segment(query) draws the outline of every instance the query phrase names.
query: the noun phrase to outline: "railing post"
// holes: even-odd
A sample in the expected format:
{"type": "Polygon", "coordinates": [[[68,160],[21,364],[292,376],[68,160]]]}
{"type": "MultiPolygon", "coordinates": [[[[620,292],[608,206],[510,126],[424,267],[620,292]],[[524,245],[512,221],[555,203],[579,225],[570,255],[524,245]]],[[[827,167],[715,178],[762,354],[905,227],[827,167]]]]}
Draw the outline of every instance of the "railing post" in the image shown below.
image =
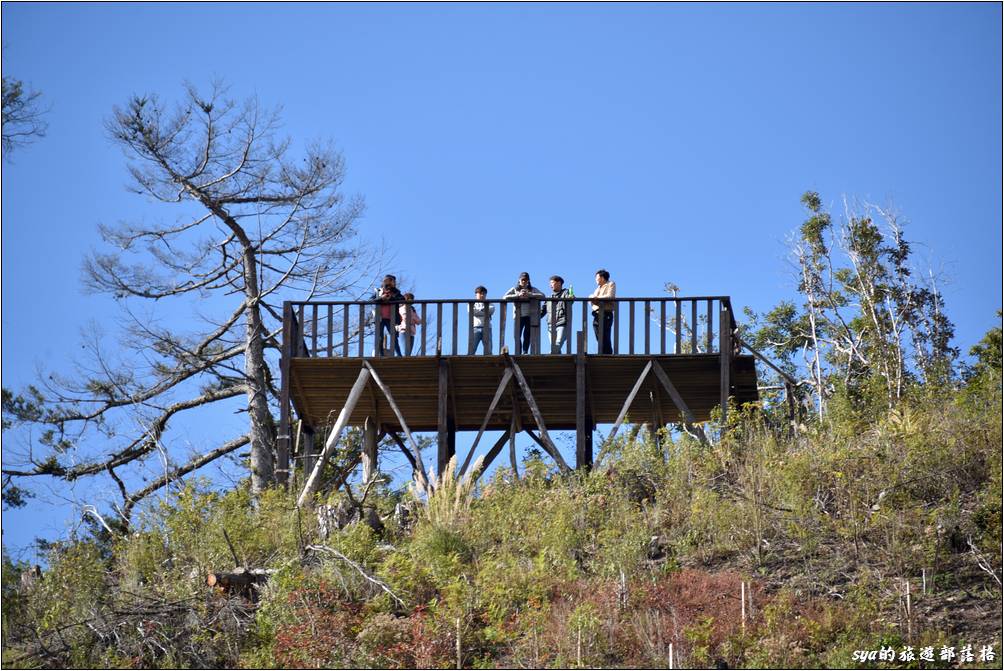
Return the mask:
{"type": "Polygon", "coordinates": [[[731,316],[727,305],[724,300],[720,302],[719,343],[720,373],[720,388],[721,422],[724,427],[727,420],[728,402],[730,387],[731,360],[732,356],[731,327],[731,316]]]}

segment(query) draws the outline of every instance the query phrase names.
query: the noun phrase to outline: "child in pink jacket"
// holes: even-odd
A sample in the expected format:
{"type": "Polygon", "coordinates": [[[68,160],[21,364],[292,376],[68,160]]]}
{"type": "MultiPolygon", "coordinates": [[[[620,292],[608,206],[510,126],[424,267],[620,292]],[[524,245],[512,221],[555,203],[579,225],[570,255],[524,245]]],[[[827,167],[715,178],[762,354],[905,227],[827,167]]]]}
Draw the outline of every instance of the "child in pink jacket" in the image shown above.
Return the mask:
{"type": "Polygon", "coordinates": [[[414,308],[411,303],[414,299],[414,294],[409,292],[404,294],[405,302],[399,306],[400,322],[396,327],[399,333],[403,335],[405,340],[404,355],[409,357],[412,353],[417,327],[417,325],[422,324],[421,318],[414,308]]]}

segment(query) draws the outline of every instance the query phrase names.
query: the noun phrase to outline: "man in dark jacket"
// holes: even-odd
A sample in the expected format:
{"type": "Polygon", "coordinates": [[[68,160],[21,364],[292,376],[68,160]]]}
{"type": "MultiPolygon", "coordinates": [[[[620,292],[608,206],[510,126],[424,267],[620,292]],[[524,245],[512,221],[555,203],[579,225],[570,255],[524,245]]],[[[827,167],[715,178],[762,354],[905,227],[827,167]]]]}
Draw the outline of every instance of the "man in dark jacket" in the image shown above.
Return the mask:
{"type": "MultiPolygon", "coordinates": [[[[551,354],[560,354],[568,338],[567,325],[572,313],[572,302],[561,300],[549,300],[541,308],[541,318],[546,317],[549,325],[548,331],[551,344],[551,354]]],[[[550,286],[552,290],[551,299],[561,299],[571,297],[569,290],[563,288],[563,278],[557,275],[550,277],[550,286]]]]}
{"type": "Polygon", "coordinates": [[[533,322],[539,319],[537,311],[537,299],[544,299],[544,294],[531,284],[528,272],[522,272],[519,276],[517,284],[506,292],[502,298],[506,300],[513,299],[513,311],[517,335],[516,347],[521,347],[522,354],[528,354],[531,349],[531,336],[532,326],[540,326],[533,322]]]}
{"type": "Polygon", "coordinates": [[[375,356],[384,356],[384,330],[388,332],[397,356],[401,356],[400,345],[397,338],[397,325],[401,319],[397,305],[405,300],[396,285],[396,277],[392,275],[386,275],[381,285],[375,292],[374,300],[380,304],[376,306],[375,324],[377,328],[375,334],[375,356]]]}

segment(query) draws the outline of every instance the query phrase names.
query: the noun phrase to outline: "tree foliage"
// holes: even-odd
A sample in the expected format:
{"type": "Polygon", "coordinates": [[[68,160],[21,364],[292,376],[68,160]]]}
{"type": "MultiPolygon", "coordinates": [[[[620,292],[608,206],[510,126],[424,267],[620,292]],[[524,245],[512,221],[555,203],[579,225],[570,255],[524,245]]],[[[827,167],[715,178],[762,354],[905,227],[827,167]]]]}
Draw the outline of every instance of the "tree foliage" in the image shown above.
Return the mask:
{"type": "Polygon", "coordinates": [[[829,399],[836,393],[845,393],[858,400],[896,406],[911,383],[944,383],[951,379],[958,351],[951,343],[955,328],[945,313],[944,301],[933,274],[917,272],[913,261],[911,245],[904,236],[902,218],[890,209],[865,204],[856,209],[846,202],[842,219],[837,225],[816,192],[808,192],[801,198],[808,215],[791,242],[792,258],[797,274],[798,301],[785,301],[763,315],[746,314],[752,323],[745,331],[753,346],[773,354],[788,370],[803,377],[802,385],[811,391],[818,416],[823,417],[829,399]]]}
{"type": "Polygon", "coordinates": [[[86,344],[92,358],[79,375],[51,375],[18,394],[4,393],[5,421],[34,428],[20,455],[5,453],[4,475],[19,477],[47,475],[68,480],[97,475],[109,475],[121,493],[124,514],[145,496],[216,459],[248,444],[252,487],[257,493],[275,481],[273,409],[278,387],[274,371],[284,298],[307,300],[348,292],[371,257],[354,242],[356,223],[364,208],[361,198],[344,196],[345,159],[330,144],[306,143],[298,150],[282,135],[279,111],[265,109],[256,99],[234,102],[220,84],[204,95],[189,85],[179,105],[167,105],[154,95],[134,96],[107,121],[109,135],[130,160],[131,190],[174,213],[171,223],[153,223],[142,217],[99,228],[108,249],[89,255],[83,268],[86,287],[115,297],[122,310],[122,332],[116,355],[109,355],[96,337],[86,344]],[[241,398],[248,428],[179,464],[170,456],[168,428],[192,410],[241,398]],[[135,467],[154,455],[168,458],[158,476],[131,490],[117,471],[135,467]]]}

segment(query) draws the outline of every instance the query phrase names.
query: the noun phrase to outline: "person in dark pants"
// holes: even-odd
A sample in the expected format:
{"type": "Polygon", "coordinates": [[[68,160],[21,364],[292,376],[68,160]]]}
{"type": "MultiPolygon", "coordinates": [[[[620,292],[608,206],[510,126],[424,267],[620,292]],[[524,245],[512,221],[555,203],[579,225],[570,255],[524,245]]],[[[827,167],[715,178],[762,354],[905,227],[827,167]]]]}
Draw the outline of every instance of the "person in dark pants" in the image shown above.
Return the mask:
{"type": "Polygon", "coordinates": [[[496,306],[486,303],[487,289],[480,285],[474,289],[476,301],[470,307],[471,313],[472,332],[469,339],[469,354],[473,356],[480,342],[482,348],[482,353],[486,355],[492,355],[491,319],[496,306]]]}
{"type": "Polygon", "coordinates": [[[387,275],[377,293],[376,300],[381,304],[376,307],[377,314],[375,346],[375,356],[385,356],[384,347],[384,331],[395,344],[396,355],[401,356],[400,344],[395,337],[397,324],[401,322],[397,304],[403,302],[404,298],[400,291],[396,286],[396,278],[392,275],[387,275]]]}
{"type": "Polygon", "coordinates": [[[614,282],[610,281],[608,271],[601,269],[594,274],[597,288],[590,296],[593,319],[594,334],[602,354],[613,354],[611,334],[614,316],[615,302],[611,300],[599,300],[615,298],[616,293],[616,287],[614,282]],[[603,307],[602,327],[600,323],[600,307],[603,307]]]}
{"type": "Polygon", "coordinates": [[[524,272],[519,275],[517,284],[503,295],[503,299],[518,299],[514,303],[514,317],[517,327],[518,339],[517,346],[521,345],[521,353],[526,354],[530,351],[532,319],[536,317],[539,309],[538,303],[532,299],[542,299],[545,295],[531,284],[529,274],[524,272]]]}

